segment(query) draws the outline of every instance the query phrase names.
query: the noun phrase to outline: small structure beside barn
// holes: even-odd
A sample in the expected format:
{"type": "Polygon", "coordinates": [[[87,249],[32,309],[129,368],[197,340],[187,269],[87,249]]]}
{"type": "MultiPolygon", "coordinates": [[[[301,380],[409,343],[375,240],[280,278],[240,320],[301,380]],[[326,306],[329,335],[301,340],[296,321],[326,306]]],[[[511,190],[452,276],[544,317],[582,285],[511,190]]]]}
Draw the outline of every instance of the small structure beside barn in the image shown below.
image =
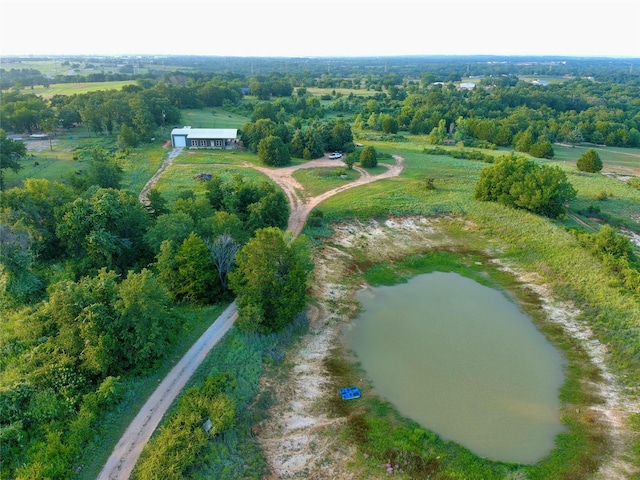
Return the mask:
{"type": "Polygon", "coordinates": [[[191,128],[189,125],[182,128],[174,128],[171,133],[171,141],[173,147],[177,147],[219,149],[235,149],[238,145],[238,141],[237,137],[238,133],[238,129],[197,128],[191,128]]]}

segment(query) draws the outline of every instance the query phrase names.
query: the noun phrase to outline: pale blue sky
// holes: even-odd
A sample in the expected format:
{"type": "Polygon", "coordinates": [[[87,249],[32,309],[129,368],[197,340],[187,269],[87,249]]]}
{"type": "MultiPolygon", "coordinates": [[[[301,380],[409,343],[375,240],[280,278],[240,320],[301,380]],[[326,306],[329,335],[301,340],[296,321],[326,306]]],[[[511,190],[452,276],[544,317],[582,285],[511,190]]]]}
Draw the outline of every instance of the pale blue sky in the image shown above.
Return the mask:
{"type": "Polygon", "coordinates": [[[243,1],[221,0],[198,1],[194,0],[86,0],[80,1],[50,0],[46,1],[0,0],[0,55],[54,54],[179,54],[245,56],[371,56],[459,54],[604,56],[640,57],[640,1],[521,0],[501,1],[469,0],[378,1],[352,0],[243,1]]]}

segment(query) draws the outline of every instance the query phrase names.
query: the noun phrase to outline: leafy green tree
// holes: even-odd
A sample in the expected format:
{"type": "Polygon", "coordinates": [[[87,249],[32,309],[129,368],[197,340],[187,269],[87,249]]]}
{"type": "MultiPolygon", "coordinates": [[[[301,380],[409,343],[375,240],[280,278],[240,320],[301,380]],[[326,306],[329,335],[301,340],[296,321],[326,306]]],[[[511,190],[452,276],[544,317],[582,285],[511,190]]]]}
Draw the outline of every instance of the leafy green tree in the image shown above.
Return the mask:
{"type": "Polygon", "coordinates": [[[161,215],[169,213],[167,206],[167,200],[163,196],[158,189],[154,187],[148,191],[147,195],[147,199],[148,203],[146,207],[151,216],[157,219],[161,215]]]}
{"type": "Polygon", "coordinates": [[[4,171],[8,168],[17,173],[22,167],[19,162],[20,159],[26,156],[27,152],[24,142],[15,140],[8,138],[7,134],[4,130],[0,129],[0,190],[4,190],[4,171]]]}
{"type": "Polygon", "coordinates": [[[19,225],[19,230],[29,233],[30,243],[30,250],[42,260],[47,260],[58,257],[60,253],[59,241],[55,234],[57,221],[55,214],[56,210],[74,199],[75,195],[70,188],[59,182],[53,182],[43,179],[28,178],[24,180],[23,187],[15,187],[4,192],[0,198],[1,220],[8,225],[19,225]]]}
{"type": "Polygon", "coordinates": [[[364,168],[372,168],[377,166],[378,161],[377,156],[377,152],[373,146],[365,146],[361,152],[359,157],[360,165],[364,168]]]}
{"type": "Polygon", "coordinates": [[[139,143],[139,139],[135,132],[130,126],[124,124],[121,125],[117,140],[118,147],[122,150],[128,148],[132,148],[136,147],[139,143]]]}
{"type": "Polygon", "coordinates": [[[321,157],[324,153],[325,143],[322,134],[313,125],[305,130],[303,142],[303,151],[302,158],[308,160],[321,157]]]}
{"type": "Polygon", "coordinates": [[[150,216],[132,192],[112,189],[96,189],[89,198],[79,198],[64,205],[56,211],[56,233],[70,258],[77,258],[84,267],[105,267],[124,271],[139,262],[146,263],[148,251],[143,240],[144,233],[151,221],[150,216]]]}
{"type": "Polygon", "coordinates": [[[256,154],[258,150],[258,145],[262,139],[272,135],[276,135],[277,125],[273,120],[264,118],[256,121],[247,123],[243,126],[241,134],[241,139],[246,148],[256,154]]]}
{"type": "Polygon", "coordinates": [[[597,173],[601,171],[603,167],[602,161],[597,151],[593,149],[589,149],[578,158],[577,163],[577,168],[581,171],[592,173],[597,173]]]}
{"type": "Polygon", "coordinates": [[[304,150],[304,134],[299,127],[294,133],[292,140],[289,146],[290,154],[293,157],[299,158],[303,158],[304,150]]]}
{"type": "Polygon", "coordinates": [[[276,187],[273,183],[265,181],[260,184],[261,198],[256,202],[248,206],[249,215],[247,219],[245,227],[249,232],[253,232],[258,229],[268,227],[277,227],[283,229],[287,226],[289,214],[289,207],[287,199],[283,191],[276,187]]]}
{"type": "Polygon", "coordinates": [[[31,247],[31,239],[25,231],[14,230],[11,226],[0,224],[0,301],[6,304],[16,302],[25,302],[44,286],[34,271],[34,257],[31,247]]]}
{"type": "Polygon", "coordinates": [[[566,131],[564,140],[568,143],[575,147],[575,145],[584,141],[584,138],[581,129],[576,127],[577,128],[570,129],[566,131]]]}
{"type": "Polygon", "coordinates": [[[155,253],[159,253],[162,242],[166,240],[172,241],[174,245],[179,245],[195,230],[195,223],[191,216],[184,212],[178,212],[164,214],[158,217],[155,223],[149,227],[144,235],[144,240],[147,244],[155,253]]]}
{"type": "Polygon", "coordinates": [[[282,140],[282,139],[274,135],[271,135],[261,140],[258,145],[258,158],[264,165],[273,166],[283,166],[290,163],[290,154],[287,145],[282,140]]]}
{"type": "Polygon", "coordinates": [[[216,268],[208,247],[204,241],[193,232],[175,251],[175,264],[177,269],[173,293],[176,298],[199,304],[206,304],[213,303],[218,299],[221,292],[221,287],[216,268]]]}
{"type": "Polygon", "coordinates": [[[381,114],[379,119],[382,132],[388,134],[397,134],[399,127],[396,118],[388,114],[381,114]]]}
{"type": "Polygon", "coordinates": [[[170,342],[170,334],[173,330],[173,318],[170,313],[168,293],[154,274],[149,269],[143,269],[138,273],[129,271],[125,279],[117,286],[117,299],[114,305],[115,321],[110,327],[109,334],[117,337],[120,362],[118,367],[126,371],[143,371],[163,356],[170,342]]]}
{"type": "Polygon", "coordinates": [[[359,154],[356,152],[351,152],[344,156],[342,160],[350,171],[353,169],[353,165],[359,161],[359,154]]]}
{"type": "Polygon", "coordinates": [[[252,117],[252,122],[262,119],[268,119],[276,122],[276,112],[274,107],[271,102],[259,102],[255,105],[252,117]]]}
{"type": "Polygon", "coordinates": [[[217,211],[223,208],[224,204],[224,199],[226,191],[223,179],[217,174],[213,174],[211,178],[205,185],[206,195],[213,210],[217,211]]]}
{"type": "Polygon", "coordinates": [[[90,158],[88,162],[86,181],[86,187],[96,185],[102,188],[112,188],[116,189],[120,188],[120,183],[123,177],[123,171],[114,158],[110,158],[105,150],[95,148],[90,151],[90,158]]]}
{"type": "Polygon", "coordinates": [[[438,123],[438,126],[433,128],[429,134],[427,141],[430,144],[434,145],[441,144],[444,139],[446,135],[446,120],[440,119],[438,123]]]}
{"type": "Polygon", "coordinates": [[[199,223],[196,233],[203,239],[208,238],[214,239],[222,235],[229,235],[237,242],[242,245],[247,242],[251,235],[245,228],[243,223],[236,214],[221,210],[216,212],[213,216],[199,223]]]}
{"type": "Polygon", "coordinates": [[[330,136],[327,142],[327,149],[332,151],[347,152],[352,152],[354,148],[352,131],[350,125],[342,119],[337,120],[331,127],[330,136]]]}
{"type": "Polygon", "coordinates": [[[559,216],[564,210],[564,204],[576,196],[576,191],[569,182],[565,174],[559,167],[541,166],[533,161],[512,153],[498,158],[495,164],[482,170],[474,192],[474,198],[483,201],[494,201],[508,206],[525,209],[537,214],[553,217],[559,216]]]}
{"type": "Polygon", "coordinates": [[[239,316],[238,325],[245,330],[267,333],[278,331],[291,322],[297,314],[301,312],[305,306],[307,277],[313,267],[306,239],[303,235],[292,240],[291,234],[274,227],[269,227],[255,231],[255,236],[238,252],[236,260],[237,266],[228,276],[230,288],[236,294],[239,316]]]}
{"type": "Polygon", "coordinates": [[[539,158],[550,159],[554,157],[554,151],[551,143],[547,140],[545,141],[537,142],[531,145],[529,152],[533,157],[539,158]]]}
{"type": "Polygon", "coordinates": [[[525,153],[529,152],[534,142],[533,132],[530,127],[524,131],[519,132],[514,136],[513,141],[514,146],[516,151],[525,153]]]}

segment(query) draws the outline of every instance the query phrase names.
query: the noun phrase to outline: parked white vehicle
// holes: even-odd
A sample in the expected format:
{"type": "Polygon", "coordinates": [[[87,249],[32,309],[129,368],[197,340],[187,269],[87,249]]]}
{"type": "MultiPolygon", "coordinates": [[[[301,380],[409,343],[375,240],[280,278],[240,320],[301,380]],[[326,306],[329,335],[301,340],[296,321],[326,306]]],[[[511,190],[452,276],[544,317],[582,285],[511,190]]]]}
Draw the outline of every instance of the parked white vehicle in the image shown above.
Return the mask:
{"type": "Polygon", "coordinates": [[[337,159],[342,158],[342,154],[337,152],[330,154],[328,158],[331,159],[337,159]]]}

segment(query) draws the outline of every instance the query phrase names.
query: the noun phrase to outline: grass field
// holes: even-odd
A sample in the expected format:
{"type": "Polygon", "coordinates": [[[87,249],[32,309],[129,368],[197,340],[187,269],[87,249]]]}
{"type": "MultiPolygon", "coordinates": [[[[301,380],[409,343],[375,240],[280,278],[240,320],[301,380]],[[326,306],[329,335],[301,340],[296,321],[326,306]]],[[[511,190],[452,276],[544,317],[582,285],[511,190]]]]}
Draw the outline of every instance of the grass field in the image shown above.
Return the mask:
{"type": "Polygon", "coordinates": [[[322,95],[333,95],[334,92],[341,95],[346,96],[353,94],[354,96],[358,96],[367,97],[376,95],[378,92],[371,90],[363,89],[341,88],[330,88],[308,87],[307,91],[315,96],[319,97],[322,95]]]}
{"type": "Polygon", "coordinates": [[[251,120],[247,117],[241,116],[234,113],[227,112],[219,108],[207,108],[200,110],[182,110],[182,124],[197,128],[242,128],[245,124],[251,120]]]}
{"type": "Polygon", "coordinates": [[[597,151],[603,163],[603,172],[611,171],[633,175],[640,176],[640,149],[609,147],[583,146],[569,147],[557,145],[553,145],[554,153],[554,160],[574,165],[578,158],[589,149],[593,149],[597,151]]]}
{"type": "Polygon", "coordinates": [[[303,186],[305,195],[310,196],[316,196],[324,192],[353,181],[361,175],[355,170],[349,170],[341,164],[333,168],[323,168],[301,169],[294,172],[292,176],[303,186]]]}
{"type": "Polygon", "coordinates": [[[47,99],[49,99],[55,95],[64,95],[68,96],[76,94],[82,94],[95,91],[114,90],[119,90],[124,86],[137,83],[133,80],[129,81],[98,82],[84,83],[69,83],[53,84],[48,87],[41,86],[36,86],[32,88],[28,87],[23,89],[23,93],[32,93],[47,99]]]}
{"type": "Polygon", "coordinates": [[[156,187],[163,197],[168,200],[170,206],[181,193],[188,190],[192,190],[197,194],[204,192],[204,184],[195,179],[198,174],[203,173],[217,174],[225,181],[231,180],[236,174],[240,174],[254,181],[260,181],[268,178],[263,174],[247,167],[241,167],[218,165],[214,166],[212,163],[208,168],[206,165],[174,164],[174,166],[168,169],[158,182],[156,187]]]}

